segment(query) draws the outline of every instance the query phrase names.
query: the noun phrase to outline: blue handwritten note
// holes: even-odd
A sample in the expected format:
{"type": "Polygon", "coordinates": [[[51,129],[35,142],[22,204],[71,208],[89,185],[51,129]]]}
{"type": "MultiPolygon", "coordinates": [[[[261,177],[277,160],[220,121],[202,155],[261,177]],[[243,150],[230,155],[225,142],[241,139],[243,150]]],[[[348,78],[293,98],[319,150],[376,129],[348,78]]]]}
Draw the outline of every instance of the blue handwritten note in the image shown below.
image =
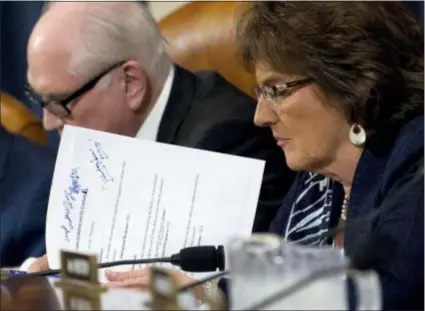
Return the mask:
{"type": "Polygon", "coordinates": [[[60,227],[63,231],[65,240],[68,242],[70,241],[70,234],[74,229],[74,225],[71,217],[71,213],[75,208],[77,204],[78,198],[80,194],[87,194],[88,189],[83,187],[82,188],[79,172],[79,168],[72,168],[69,177],[69,183],[68,187],[64,191],[64,197],[62,203],[63,208],[64,212],[64,220],[63,218],[64,223],[60,227]]]}
{"type": "Polygon", "coordinates": [[[94,167],[100,178],[101,182],[101,187],[104,191],[106,185],[114,182],[114,179],[110,173],[107,167],[108,157],[107,153],[104,150],[100,142],[95,140],[89,139],[91,145],[89,150],[91,157],[90,163],[94,163],[94,167]]]}

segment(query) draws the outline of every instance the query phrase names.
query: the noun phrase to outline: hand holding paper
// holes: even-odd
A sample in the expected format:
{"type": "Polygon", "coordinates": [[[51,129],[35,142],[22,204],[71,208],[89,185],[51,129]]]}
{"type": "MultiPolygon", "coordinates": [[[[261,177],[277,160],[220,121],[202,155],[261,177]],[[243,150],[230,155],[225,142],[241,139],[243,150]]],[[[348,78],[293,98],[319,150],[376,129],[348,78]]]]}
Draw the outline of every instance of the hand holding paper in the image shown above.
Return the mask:
{"type": "MultiPolygon", "coordinates": [[[[257,205],[264,167],[263,161],[147,141],[86,129],[66,126],[61,141],[52,187],[47,219],[46,238],[47,252],[51,269],[59,268],[59,249],[98,254],[99,262],[169,256],[187,246],[224,244],[233,236],[246,237],[250,235],[257,205]]],[[[126,270],[139,267],[125,267],[126,270]]]]}

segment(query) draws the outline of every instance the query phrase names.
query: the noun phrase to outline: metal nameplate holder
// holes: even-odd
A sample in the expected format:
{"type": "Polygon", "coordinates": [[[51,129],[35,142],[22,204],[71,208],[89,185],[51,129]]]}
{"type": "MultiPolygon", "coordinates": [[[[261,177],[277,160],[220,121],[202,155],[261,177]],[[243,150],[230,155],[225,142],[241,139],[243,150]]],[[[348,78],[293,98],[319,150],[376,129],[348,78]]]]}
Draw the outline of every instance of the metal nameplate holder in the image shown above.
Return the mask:
{"type": "Polygon", "coordinates": [[[178,290],[179,288],[177,283],[173,276],[166,270],[158,267],[151,267],[150,287],[151,301],[146,305],[153,310],[183,310],[179,305],[177,295],[178,297],[178,290]]]}
{"type": "Polygon", "coordinates": [[[96,255],[87,255],[73,252],[61,251],[61,281],[55,282],[55,286],[62,290],[65,310],[101,310],[101,303],[100,294],[106,292],[107,288],[101,285],[98,281],[97,259],[96,255]]]}

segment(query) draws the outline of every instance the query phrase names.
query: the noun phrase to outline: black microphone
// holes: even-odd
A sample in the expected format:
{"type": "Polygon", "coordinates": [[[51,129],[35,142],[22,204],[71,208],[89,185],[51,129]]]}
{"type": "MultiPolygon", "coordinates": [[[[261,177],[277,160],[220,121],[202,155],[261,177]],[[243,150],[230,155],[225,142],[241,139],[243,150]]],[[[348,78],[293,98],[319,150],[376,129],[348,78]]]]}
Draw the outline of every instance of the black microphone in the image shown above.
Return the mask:
{"type": "Polygon", "coordinates": [[[219,271],[223,271],[225,267],[225,262],[224,247],[221,245],[216,248],[215,246],[201,246],[184,248],[178,253],[171,256],[170,263],[176,266],[179,266],[183,271],[192,272],[207,272],[216,271],[218,267],[219,271]]]}
{"type": "MultiPolygon", "coordinates": [[[[124,260],[98,264],[98,268],[105,268],[122,265],[148,264],[157,263],[171,263],[172,265],[179,266],[183,271],[190,272],[210,272],[218,270],[223,271],[225,268],[225,258],[224,247],[221,245],[217,247],[213,246],[199,246],[183,248],[179,253],[175,254],[170,257],[134,260],[124,260]]],[[[46,276],[58,274],[62,271],[59,269],[52,270],[49,270],[26,274],[25,276],[46,276]]]]}

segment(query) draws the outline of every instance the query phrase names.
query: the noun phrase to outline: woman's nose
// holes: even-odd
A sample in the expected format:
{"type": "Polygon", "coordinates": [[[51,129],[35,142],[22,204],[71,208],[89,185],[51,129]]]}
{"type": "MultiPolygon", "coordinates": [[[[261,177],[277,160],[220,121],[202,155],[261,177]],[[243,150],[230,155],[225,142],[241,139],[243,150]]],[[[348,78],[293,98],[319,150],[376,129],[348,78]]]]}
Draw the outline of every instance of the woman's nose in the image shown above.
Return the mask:
{"type": "Polygon", "coordinates": [[[271,105],[268,101],[261,98],[258,99],[257,107],[255,112],[254,121],[255,125],[262,127],[270,126],[276,123],[278,119],[278,117],[271,107],[271,105]]]}

